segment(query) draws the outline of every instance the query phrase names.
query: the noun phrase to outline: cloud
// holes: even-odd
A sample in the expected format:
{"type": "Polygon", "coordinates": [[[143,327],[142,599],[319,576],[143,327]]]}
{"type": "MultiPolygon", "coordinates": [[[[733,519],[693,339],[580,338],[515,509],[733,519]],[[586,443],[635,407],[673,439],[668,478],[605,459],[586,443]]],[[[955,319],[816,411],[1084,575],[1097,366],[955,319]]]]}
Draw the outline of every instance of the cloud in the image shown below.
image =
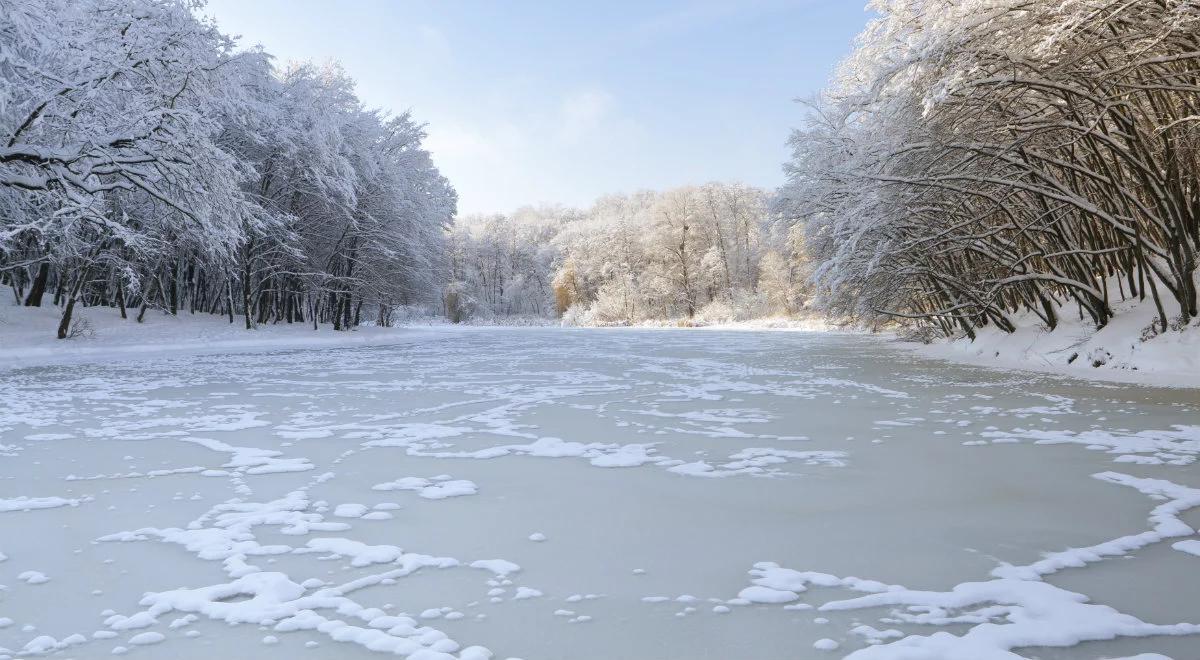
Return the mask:
{"type": "Polygon", "coordinates": [[[561,121],[559,129],[559,140],[568,145],[576,144],[596,131],[609,114],[614,104],[614,97],[602,89],[587,89],[570,94],[563,101],[561,107],[561,121]]]}
{"type": "Polygon", "coordinates": [[[427,127],[428,134],[423,146],[440,162],[464,159],[493,159],[500,155],[497,145],[479,133],[463,127],[442,123],[427,127]]]}
{"type": "Polygon", "coordinates": [[[613,150],[625,153],[630,141],[641,134],[637,125],[615,111],[617,104],[614,96],[600,87],[588,85],[563,93],[548,103],[539,103],[539,99],[515,99],[522,101],[512,112],[499,116],[491,110],[494,104],[462,109],[455,119],[444,118],[428,126],[425,146],[431,153],[436,164],[460,192],[460,210],[462,214],[511,210],[525,204],[549,201],[585,205],[597,194],[592,189],[596,184],[593,168],[612,161],[613,150]],[[577,154],[584,149],[598,152],[594,159],[580,159],[577,154]]]}
{"type": "Polygon", "coordinates": [[[527,130],[507,122],[442,121],[429,126],[424,146],[431,154],[440,171],[450,180],[460,194],[459,215],[514,209],[535,190],[536,181],[545,174],[545,168],[539,165],[532,151],[536,144],[527,130]]]}

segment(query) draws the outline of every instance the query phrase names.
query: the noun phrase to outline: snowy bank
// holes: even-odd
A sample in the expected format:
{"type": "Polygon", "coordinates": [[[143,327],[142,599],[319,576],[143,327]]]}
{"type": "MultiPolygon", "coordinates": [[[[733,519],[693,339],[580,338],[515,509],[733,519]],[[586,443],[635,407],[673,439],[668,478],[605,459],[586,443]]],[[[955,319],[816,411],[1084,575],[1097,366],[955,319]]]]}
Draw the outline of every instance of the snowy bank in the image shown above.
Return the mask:
{"type": "Polygon", "coordinates": [[[979,366],[1030,370],[1107,381],[1174,387],[1200,387],[1200,318],[1181,328],[1173,327],[1164,332],[1157,332],[1157,315],[1151,300],[1113,304],[1114,317],[1104,328],[1097,330],[1088,321],[1082,321],[1067,308],[1061,309],[1059,327],[1050,333],[1031,316],[1017,318],[1018,330],[1010,334],[992,327],[980,329],[974,342],[965,337],[926,345],[904,342],[905,346],[926,357],[945,359],[979,366]]]}
{"type": "Polygon", "coordinates": [[[395,344],[446,336],[465,330],[454,326],[387,328],[367,326],[340,332],[325,324],[315,331],[310,324],[272,324],[246,330],[241,316],[231,324],[227,317],[205,314],[181,314],[176,317],[157,312],[149,312],[141,325],[132,318],[121,319],[116,309],[105,307],[76,308],[76,317],[86,319],[87,329],[81,336],[60,340],[53,336],[62,310],[54,307],[27,308],[9,304],[0,306],[0,369],[66,362],[81,362],[183,354],[228,353],[248,351],[352,347],[395,344]]]}
{"type": "Polygon", "coordinates": [[[822,332],[847,329],[842,326],[831,322],[825,318],[813,315],[780,316],[735,320],[730,319],[714,320],[698,316],[693,318],[649,319],[633,323],[596,323],[574,317],[564,316],[560,324],[564,327],[599,328],[666,328],[724,330],[780,330],[822,332]]]}
{"type": "Polygon", "coordinates": [[[847,330],[821,317],[811,316],[803,316],[799,317],[774,317],[691,326],[699,329],[722,330],[761,330],[784,331],[820,332],[846,331],[847,330]]]}

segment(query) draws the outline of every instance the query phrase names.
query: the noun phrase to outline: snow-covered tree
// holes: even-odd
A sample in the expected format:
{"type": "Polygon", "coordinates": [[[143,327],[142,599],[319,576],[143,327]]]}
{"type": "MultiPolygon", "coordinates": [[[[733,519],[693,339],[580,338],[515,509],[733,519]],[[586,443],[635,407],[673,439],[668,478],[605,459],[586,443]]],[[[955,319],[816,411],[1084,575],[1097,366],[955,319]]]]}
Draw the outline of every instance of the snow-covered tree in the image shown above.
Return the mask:
{"type": "Polygon", "coordinates": [[[1098,327],[1109,322],[1114,299],[1151,297],[1159,309],[1159,331],[1169,326],[1164,297],[1175,300],[1181,323],[1197,316],[1196,263],[1200,239],[1200,121],[1196,121],[1200,98],[1200,4],[1184,0],[1026,2],[1013,0],[877,0],[871,6],[881,17],[871,24],[802,129],[792,136],[794,154],[780,207],[805,233],[822,305],[832,313],[874,320],[897,319],[929,326],[948,334],[990,324],[1011,331],[1015,312],[1035,314],[1052,329],[1064,304],[1071,303],[1098,327]]]}
{"type": "Polygon", "coordinates": [[[803,276],[795,266],[788,230],[777,231],[765,192],[738,184],[710,184],[665,191],[603,197],[585,211],[556,208],[524,209],[508,217],[502,215],[462,218],[451,232],[452,285],[446,298],[451,318],[567,314],[578,323],[617,324],[674,319],[726,320],[799,312],[803,276]],[[780,263],[768,273],[762,267],[763,259],[771,254],[780,263]],[[759,288],[768,280],[771,293],[759,288]]]}
{"type": "Polygon", "coordinates": [[[391,116],[362,107],[351,80],[336,66],[289,65],[278,71],[264,52],[236,52],[234,43],[194,12],[202,5],[188,0],[0,0],[0,278],[25,305],[40,306],[48,289],[64,310],[59,336],[68,334],[74,304],[140,307],[139,321],[150,307],[176,314],[182,309],[243,316],[245,324],[310,320],[349,328],[366,318],[387,321],[391,305],[438,299],[446,273],[443,231],[455,213],[455,194],[421,146],[424,130],[407,115],[391,116]]]}

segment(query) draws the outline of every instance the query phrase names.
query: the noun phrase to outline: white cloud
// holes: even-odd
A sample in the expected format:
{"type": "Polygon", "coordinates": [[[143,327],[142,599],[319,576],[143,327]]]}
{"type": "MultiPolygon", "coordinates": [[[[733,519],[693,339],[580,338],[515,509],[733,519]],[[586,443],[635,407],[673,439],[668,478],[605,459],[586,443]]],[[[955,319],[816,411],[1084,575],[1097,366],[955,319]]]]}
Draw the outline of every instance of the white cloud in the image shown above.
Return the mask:
{"type": "Polygon", "coordinates": [[[498,99],[498,103],[514,103],[525,112],[515,110],[505,115],[513,118],[505,121],[496,114],[494,102],[468,109],[454,119],[443,118],[429,125],[425,147],[432,153],[435,163],[460,192],[460,213],[507,211],[525,204],[546,201],[585,204],[595,195],[585,192],[595,185],[595,173],[586,171],[589,165],[574,156],[577,148],[597,148],[604,152],[610,151],[615,141],[622,144],[637,129],[614,112],[615,97],[601,88],[589,85],[559,96],[558,103],[540,106],[520,97],[498,99]]]}
{"type": "Polygon", "coordinates": [[[561,123],[558,136],[561,141],[569,145],[577,143],[597,130],[608,115],[614,104],[612,95],[601,89],[589,89],[576,92],[567,96],[563,101],[561,108],[561,123]]]}
{"type": "Polygon", "coordinates": [[[463,214],[509,210],[520,205],[524,197],[533,192],[539,177],[544,176],[545,169],[531,152],[534,145],[527,130],[507,122],[479,123],[443,121],[430,126],[424,145],[430,152],[437,166],[456,188],[460,195],[459,212],[463,214]]]}
{"type": "Polygon", "coordinates": [[[423,146],[431,152],[439,163],[456,161],[462,159],[495,159],[499,154],[495,144],[479,133],[462,127],[442,123],[427,127],[428,134],[423,146]]]}

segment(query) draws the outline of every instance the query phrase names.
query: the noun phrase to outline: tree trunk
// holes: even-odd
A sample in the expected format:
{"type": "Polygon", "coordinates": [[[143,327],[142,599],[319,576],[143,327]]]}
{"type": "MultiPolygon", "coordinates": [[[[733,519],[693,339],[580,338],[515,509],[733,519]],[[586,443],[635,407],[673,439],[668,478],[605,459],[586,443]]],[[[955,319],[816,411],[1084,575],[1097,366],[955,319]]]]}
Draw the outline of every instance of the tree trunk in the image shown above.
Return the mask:
{"type": "Polygon", "coordinates": [[[171,316],[177,316],[178,312],[178,264],[172,264],[169,270],[168,280],[169,288],[168,294],[169,302],[169,308],[171,316]]]}
{"type": "Polygon", "coordinates": [[[49,272],[49,266],[48,262],[43,261],[39,266],[38,272],[31,286],[29,293],[24,302],[24,306],[31,307],[40,307],[47,283],[49,272]]]}
{"type": "Polygon", "coordinates": [[[231,276],[227,278],[226,294],[227,292],[227,306],[229,321],[230,325],[234,323],[234,301],[232,287],[232,278],[231,276]]]}
{"type": "Polygon", "coordinates": [[[118,276],[116,291],[116,298],[119,308],[121,320],[127,319],[127,312],[125,302],[125,294],[123,284],[118,276]]]}
{"type": "Polygon", "coordinates": [[[73,285],[57,330],[57,339],[66,339],[69,333],[71,324],[74,306],[79,293],[87,276],[86,268],[78,277],[73,285]]]}

